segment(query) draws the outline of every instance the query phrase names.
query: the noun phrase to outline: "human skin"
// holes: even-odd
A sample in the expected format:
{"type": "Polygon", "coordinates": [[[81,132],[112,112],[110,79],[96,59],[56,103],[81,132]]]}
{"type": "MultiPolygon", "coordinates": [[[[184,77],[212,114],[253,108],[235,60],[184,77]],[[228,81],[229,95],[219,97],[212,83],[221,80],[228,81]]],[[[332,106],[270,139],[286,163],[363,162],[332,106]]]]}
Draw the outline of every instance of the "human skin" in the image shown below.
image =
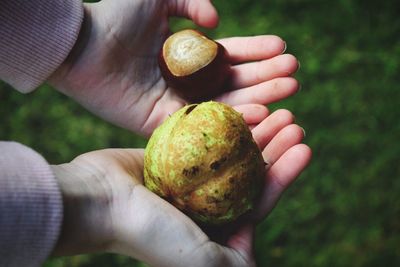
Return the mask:
{"type": "MultiPolygon", "coordinates": [[[[264,160],[269,163],[262,197],[251,219],[225,237],[226,242],[216,243],[196,224],[172,206],[143,187],[143,151],[139,149],[113,149],[97,151],[81,155],[69,163],[52,166],[61,188],[64,202],[64,220],[61,235],[53,255],[70,255],[92,252],[114,252],[130,256],[156,266],[255,266],[252,250],[254,228],[272,209],[282,193],[307,165],[311,157],[309,146],[300,143],[303,136],[303,130],[293,123],[293,116],[289,111],[280,110],[267,117],[268,113],[264,105],[281,100],[297,92],[299,83],[291,76],[299,68],[295,56],[284,54],[286,43],[277,36],[265,35],[251,37],[233,37],[217,40],[228,50],[232,76],[231,91],[218,96],[214,100],[229,104],[242,113],[257,143],[263,152],[264,160]]],[[[59,91],[71,97],[95,114],[115,124],[148,137],[163,120],[188,102],[174,93],[161,76],[157,61],[158,54],[162,44],[169,34],[168,18],[172,16],[187,17],[200,26],[212,28],[218,24],[218,15],[209,0],[104,0],[98,3],[84,5],[85,15],[81,31],[75,46],[66,60],[49,78],[49,82],[59,91]]]]}
{"type": "MultiPolygon", "coordinates": [[[[218,24],[218,16],[216,10],[208,0],[119,0],[104,0],[98,3],[84,4],[85,14],[81,32],[75,45],[67,59],[49,78],[49,82],[58,90],[71,97],[95,114],[115,124],[148,137],[152,132],[166,117],[189,102],[180,97],[168,87],[161,75],[157,60],[162,44],[169,34],[168,18],[172,16],[187,17],[200,26],[212,28],[218,24]]],[[[218,40],[228,51],[232,75],[232,82],[228,93],[216,96],[214,100],[233,105],[253,104],[266,105],[285,98],[296,93],[299,86],[297,80],[290,76],[298,69],[298,62],[294,56],[283,53],[286,47],[285,43],[280,37],[269,35],[249,37],[232,37],[218,40]]]]}
{"type": "Polygon", "coordinates": [[[265,183],[261,198],[252,214],[231,232],[227,233],[223,242],[214,242],[215,239],[172,205],[148,190],[143,185],[143,149],[110,149],[91,152],[80,156],[69,163],[51,166],[60,185],[64,203],[64,221],[62,231],[53,255],[70,255],[97,252],[111,252],[126,255],[146,262],[152,266],[256,266],[253,253],[254,227],[269,214],[282,194],[308,164],[311,157],[311,151],[309,147],[301,143],[304,136],[302,128],[295,124],[293,115],[288,110],[279,110],[268,116],[268,112],[265,108],[257,113],[249,106],[237,106],[237,110],[242,112],[247,123],[253,125],[252,134],[263,155],[264,161],[268,163],[266,170],[265,183]]]}

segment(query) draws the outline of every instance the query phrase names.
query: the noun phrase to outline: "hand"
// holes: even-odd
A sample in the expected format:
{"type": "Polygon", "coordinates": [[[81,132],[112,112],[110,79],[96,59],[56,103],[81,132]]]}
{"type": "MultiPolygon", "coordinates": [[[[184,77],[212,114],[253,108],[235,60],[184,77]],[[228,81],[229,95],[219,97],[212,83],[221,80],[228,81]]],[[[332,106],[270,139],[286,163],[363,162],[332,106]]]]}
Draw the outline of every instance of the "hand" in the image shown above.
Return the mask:
{"type": "MultiPolygon", "coordinates": [[[[168,21],[169,16],[187,17],[202,27],[215,27],[218,22],[218,15],[209,0],[104,0],[98,3],[84,5],[85,15],[82,29],[75,46],[67,59],[50,78],[49,82],[60,91],[72,97],[92,112],[113,123],[148,137],[167,116],[185,105],[186,101],[178,96],[167,86],[160,73],[157,61],[157,57],[163,42],[169,34],[168,21]]],[[[232,105],[238,105],[251,103],[265,105],[285,98],[295,93],[298,87],[297,81],[289,76],[297,70],[298,62],[292,55],[281,55],[285,49],[285,43],[278,36],[237,37],[218,40],[227,49],[232,65],[233,80],[231,92],[218,96],[216,100],[232,105]]]]}
{"type": "Polygon", "coordinates": [[[79,156],[70,163],[52,166],[59,181],[65,205],[63,229],[54,253],[56,255],[68,255],[82,253],[106,251],[127,255],[146,262],[153,266],[255,266],[252,250],[254,225],[265,218],[272,209],[285,189],[289,186],[307,165],[311,157],[311,152],[308,146],[300,143],[303,137],[303,130],[293,123],[293,115],[285,110],[279,110],[267,117],[267,109],[254,105],[243,105],[235,108],[243,113],[247,123],[255,126],[251,131],[263,154],[264,160],[269,163],[265,179],[266,183],[260,203],[254,213],[254,220],[248,222],[229,236],[225,244],[214,243],[194,222],[167,202],[146,189],[143,185],[143,149],[111,149],[96,151],[79,156]],[[254,107],[260,112],[254,112],[254,107]]]}

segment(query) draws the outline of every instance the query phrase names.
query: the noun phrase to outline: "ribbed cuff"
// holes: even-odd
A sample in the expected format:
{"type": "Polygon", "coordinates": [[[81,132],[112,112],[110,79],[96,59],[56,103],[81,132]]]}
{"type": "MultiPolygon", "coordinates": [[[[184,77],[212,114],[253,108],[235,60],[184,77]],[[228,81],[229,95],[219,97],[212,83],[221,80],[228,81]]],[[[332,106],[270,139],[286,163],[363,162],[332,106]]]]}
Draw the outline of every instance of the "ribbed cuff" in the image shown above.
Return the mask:
{"type": "Polygon", "coordinates": [[[0,0],[0,78],[21,92],[29,92],[33,90],[46,80],[66,58],[75,43],[78,36],[83,18],[83,5],[81,0],[37,0],[33,1],[11,0],[0,0]]]}
{"type": "Polygon", "coordinates": [[[59,236],[62,219],[62,199],[60,191],[54,176],[48,164],[41,156],[31,149],[20,144],[12,142],[0,142],[0,264],[2,267],[27,266],[41,266],[53,249],[59,236]]]}

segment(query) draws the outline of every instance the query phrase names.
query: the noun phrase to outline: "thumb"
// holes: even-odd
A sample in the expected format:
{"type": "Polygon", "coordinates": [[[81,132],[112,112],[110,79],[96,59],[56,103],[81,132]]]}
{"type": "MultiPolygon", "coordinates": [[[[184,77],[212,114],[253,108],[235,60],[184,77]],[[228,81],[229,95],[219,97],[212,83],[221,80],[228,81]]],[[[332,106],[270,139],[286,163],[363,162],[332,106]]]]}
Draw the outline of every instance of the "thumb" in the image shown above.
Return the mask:
{"type": "Polygon", "coordinates": [[[212,28],[216,27],[218,24],[218,14],[215,8],[209,0],[179,0],[175,1],[169,1],[169,14],[174,16],[185,17],[191,20],[198,25],[203,27],[212,28]]]}

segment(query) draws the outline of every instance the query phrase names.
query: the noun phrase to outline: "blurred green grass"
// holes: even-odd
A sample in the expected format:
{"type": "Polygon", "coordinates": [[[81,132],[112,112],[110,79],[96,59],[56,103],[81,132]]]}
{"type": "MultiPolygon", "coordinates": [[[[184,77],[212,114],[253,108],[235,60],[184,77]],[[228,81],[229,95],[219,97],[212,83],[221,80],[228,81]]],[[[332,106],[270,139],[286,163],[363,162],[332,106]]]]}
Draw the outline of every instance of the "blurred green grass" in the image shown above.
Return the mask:
{"type": "MultiPolygon", "coordinates": [[[[393,0],[381,1],[341,0],[328,2],[320,0],[251,1],[247,0],[226,1],[214,0],[220,15],[220,24],[217,30],[204,30],[211,36],[217,38],[248,35],[273,34],[281,36],[288,44],[287,52],[296,55],[302,65],[296,76],[302,84],[302,90],[290,99],[271,105],[270,109],[288,108],[295,113],[297,122],[306,129],[307,135],[304,141],[311,146],[314,152],[313,161],[309,167],[285,194],[273,212],[258,228],[256,234],[256,256],[259,266],[400,266],[400,89],[400,17],[398,13],[400,2],[393,0]]],[[[21,95],[3,83],[0,87],[0,139],[18,141],[32,147],[41,153],[52,163],[65,162],[84,152],[109,147],[145,147],[146,140],[98,119],[67,98],[45,85],[30,95],[21,95]]],[[[50,259],[45,267],[134,266],[146,266],[126,257],[107,254],[50,259]]],[[[189,21],[173,19],[172,24],[174,29],[194,26],[189,21]]]]}

